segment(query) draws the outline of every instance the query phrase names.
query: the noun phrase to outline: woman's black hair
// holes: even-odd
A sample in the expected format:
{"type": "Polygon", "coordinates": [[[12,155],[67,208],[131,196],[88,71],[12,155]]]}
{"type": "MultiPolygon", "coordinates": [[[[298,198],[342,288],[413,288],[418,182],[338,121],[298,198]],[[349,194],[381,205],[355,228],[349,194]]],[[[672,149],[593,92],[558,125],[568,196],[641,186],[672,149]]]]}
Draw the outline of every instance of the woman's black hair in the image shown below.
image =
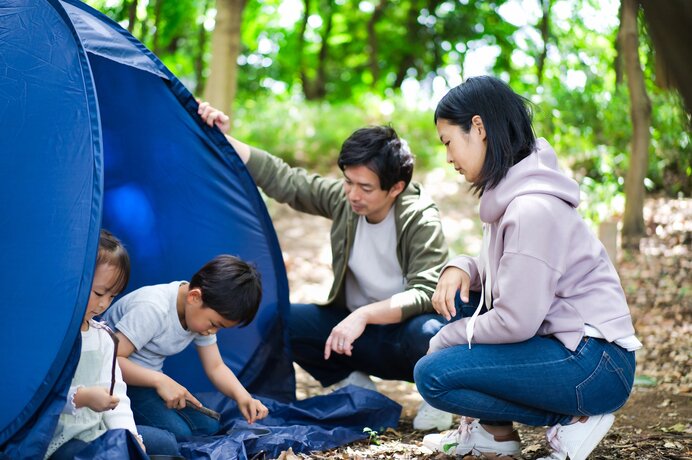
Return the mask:
{"type": "Polygon", "coordinates": [[[470,78],[448,92],[437,105],[434,117],[435,123],[441,119],[458,126],[467,134],[470,130],[473,116],[478,115],[482,120],[486,134],[486,157],[479,175],[472,185],[472,190],[481,196],[486,189],[492,189],[505,177],[511,167],[529,155],[535,148],[536,140],[532,125],[531,102],[517,94],[504,82],[494,77],[481,76],[470,78]]]}

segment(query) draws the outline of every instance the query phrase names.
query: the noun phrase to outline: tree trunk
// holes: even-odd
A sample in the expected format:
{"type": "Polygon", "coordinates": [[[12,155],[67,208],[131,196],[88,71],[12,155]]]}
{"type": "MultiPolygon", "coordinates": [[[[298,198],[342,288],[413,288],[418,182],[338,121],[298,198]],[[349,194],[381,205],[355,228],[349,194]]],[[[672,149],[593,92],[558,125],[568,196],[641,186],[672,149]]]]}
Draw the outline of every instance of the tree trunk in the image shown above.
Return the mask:
{"type": "MultiPolygon", "coordinates": [[[[615,76],[616,92],[619,86],[623,81],[622,58],[622,34],[621,32],[616,35],[615,42],[615,53],[614,66],[615,76]]],[[[623,11],[623,5],[621,1],[618,13],[618,17],[621,25],[622,25],[623,19],[622,13],[623,11]]]]}
{"type": "Polygon", "coordinates": [[[317,73],[314,85],[314,91],[316,98],[322,99],[327,95],[326,84],[326,67],[328,59],[329,50],[329,46],[328,42],[330,37],[333,23],[334,5],[332,5],[328,10],[326,22],[323,33],[321,37],[322,42],[318,56],[317,73]]]}
{"type": "MultiPolygon", "coordinates": [[[[420,26],[417,19],[420,14],[420,7],[418,2],[411,1],[409,9],[407,13],[406,25],[407,35],[407,43],[415,43],[418,39],[418,31],[420,26]]],[[[395,89],[400,87],[407,75],[408,69],[415,66],[415,57],[412,51],[410,51],[400,57],[398,69],[395,81],[393,85],[395,89]]],[[[424,76],[418,76],[421,78],[424,76]]]]}
{"type": "MultiPolygon", "coordinates": [[[[204,56],[206,49],[208,34],[205,28],[204,21],[199,24],[198,35],[198,41],[197,52],[194,59],[195,87],[195,94],[202,94],[205,87],[204,68],[205,67],[204,60],[204,56]]],[[[209,7],[210,0],[205,0],[203,4],[203,12],[205,15],[209,7]]]]}
{"type": "Polygon", "coordinates": [[[204,98],[214,106],[224,111],[231,116],[237,87],[237,60],[240,53],[242,16],[247,0],[216,0],[217,15],[211,43],[212,51],[211,68],[210,75],[205,90],[204,98]]]}
{"type": "Polygon", "coordinates": [[[305,34],[307,30],[308,20],[310,13],[310,0],[304,0],[304,10],[298,34],[298,42],[299,68],[303,93],[308,100],[314,99],[311,82],[306,68],[305,49],[305,34]]]}
{"type": "Polygon", "coordinates": [[[643,215],[643,205],[645,193],[644,180],[648,167],[648,155],[650,140],[651,110],[651,103],[646,91],[644,77],[639,59],[639,47],[637,21],[639,5],[638,0],[622,0],[622,20],[620,28],[622,49],[631,104],[630,110],[633,127],[632,152],[630,162],[630,166],[625,179],[625,210],[623,220],[622,238],[623,246],[634,249],[638,249],[640,240],[645,234],[643,215]]]}
{"type": "Polygon", "coordinates": [[[133,32],[136,20],[136,11],[137,13],[138,0],[132,0],[128,8],[128,30],[131,34],[133,32]]]}
{"type": "MultiPolygon", "coordinates": [[[[647,29],[655,47],[655,56],[658,72],[661,64],[665,69],[665,80],[666,86],[673,86],[677,88],[683,98],[688,113],[692,113],[692,71],[692,59],[690,59],[690,43],[692,43],[692,1],[686,0],[640,0],[643,10],[647,25],[647,29]]],[[[659,75],[657,74],[657,83],[662,84],[658,82],[659,75]]]]}
{"type": "Polygon", "coordinates": [[[164,0],[156,0],[154,11],[154,28],[153,43],[152,47],[153,51],[157,56],[161,56],[161,50],[159,46],[160,35],[161,27],[162,12],[163,4],[164,0]]]}
{"type": "Polygon", "coordinates": [[[375,87],[379,80],[380,76],[379,53],[379,43],[376,31],[376,26],[383,14],[389,0],[380,0],[367,23],[368,37],[368,41],[370,50],[369,57],[369,66],[372,77],[371,87],[375,87]]]}
{"type": "Polygon", "coordinates": [[[539,86],[542,82],[545,63],[547,56],[547,50],[550,37],[550,16],[552,5],[552,0],[540,0],[542,12],[542,17],[539,26],[540,31],[543,43],[541,53],[538,57],[537,62],[537,79],[539,86]]]}

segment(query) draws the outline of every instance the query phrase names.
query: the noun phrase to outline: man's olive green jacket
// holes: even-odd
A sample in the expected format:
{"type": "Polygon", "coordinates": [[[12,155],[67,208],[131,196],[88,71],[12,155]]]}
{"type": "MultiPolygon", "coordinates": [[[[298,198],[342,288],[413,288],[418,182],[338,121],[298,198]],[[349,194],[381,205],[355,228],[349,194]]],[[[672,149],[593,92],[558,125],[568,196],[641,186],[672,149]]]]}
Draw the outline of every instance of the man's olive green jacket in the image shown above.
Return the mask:
{"type": "MultiPolygon", "coordinates": [[[[326,305],[345,305],[344,296],[345,278],[350,252],[354,241],[358,216],[352,209],[344,193],[342,180],[325,178],[315,174],[308,174],[303,168],[292,168],[282,160],[258,149],[252,148],[247,167],[258,186],[270,197],[299,211],[332,219],[331,236],[332,262],[334,280],[326,305]]],[[[448,250],[442,230],[438,207],[423,191],[419,184],[411,183],[395,200],[395,221],[397,236],[397,257],[406,281],[405,291],[392,297],[392,301],[402,309],[402,320],[426,312],[432,312],[431,300],[441,269],[448,259],[448,250]]]]}

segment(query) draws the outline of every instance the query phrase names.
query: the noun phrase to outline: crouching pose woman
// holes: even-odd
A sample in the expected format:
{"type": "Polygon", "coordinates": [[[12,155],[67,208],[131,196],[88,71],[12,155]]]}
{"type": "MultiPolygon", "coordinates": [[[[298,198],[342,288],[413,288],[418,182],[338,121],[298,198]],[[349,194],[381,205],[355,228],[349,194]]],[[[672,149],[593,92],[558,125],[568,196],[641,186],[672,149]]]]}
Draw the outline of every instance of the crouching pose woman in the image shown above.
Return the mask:
{"type": "Polygon", "coordinates": [[[443,271],[432,300],[435,310],[448,319],[457,315],[466,316],[443,327],[431,340],[428,354],[417,363],[414,376],[420,394],[430,405],[444,411],[463,415],[460,429],[447,435],[426,435],[424,445],[453,454],[519,455],[520,439],[511,422],[535,426],[549,426],[547,436],[553,451],[548,459],[585,460],[606,434],[614,421],[613,413],[625,403],[631,391],[635,368],[634,351],[642,346],[634,334],[630,312],[617,274],[603,247],[578,214],[579,186],[558,170],[556,154],[546,140],[534,138],[528,103],[500,80],[490,77],[472,78],[449,92],[436,107],[435,120],[439,136],[446,149],[448,162],[468,180],[480,197],[480,218],[485,225],[480,258],[461,256],[450,261],[443,271]],[[469,309],[470,291],[480,292],[480,301],[469,309]]]}

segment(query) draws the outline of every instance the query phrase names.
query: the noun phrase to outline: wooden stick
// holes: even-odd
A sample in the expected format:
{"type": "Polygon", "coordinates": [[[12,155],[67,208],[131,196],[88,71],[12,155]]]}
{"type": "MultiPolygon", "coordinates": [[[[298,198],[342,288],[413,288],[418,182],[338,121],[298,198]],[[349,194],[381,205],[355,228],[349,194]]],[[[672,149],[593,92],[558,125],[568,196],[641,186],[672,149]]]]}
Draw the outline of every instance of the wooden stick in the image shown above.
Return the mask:
{"type": "Polygon", "coordinates": [[[220,420],[221,416],[221,414],[215,411],[210,409],[203,406],[197,406],[192,402],[190,400],[186,400],[187,404],[186,406],[191,408],[197,411],[218,421],[220,420]]]}

